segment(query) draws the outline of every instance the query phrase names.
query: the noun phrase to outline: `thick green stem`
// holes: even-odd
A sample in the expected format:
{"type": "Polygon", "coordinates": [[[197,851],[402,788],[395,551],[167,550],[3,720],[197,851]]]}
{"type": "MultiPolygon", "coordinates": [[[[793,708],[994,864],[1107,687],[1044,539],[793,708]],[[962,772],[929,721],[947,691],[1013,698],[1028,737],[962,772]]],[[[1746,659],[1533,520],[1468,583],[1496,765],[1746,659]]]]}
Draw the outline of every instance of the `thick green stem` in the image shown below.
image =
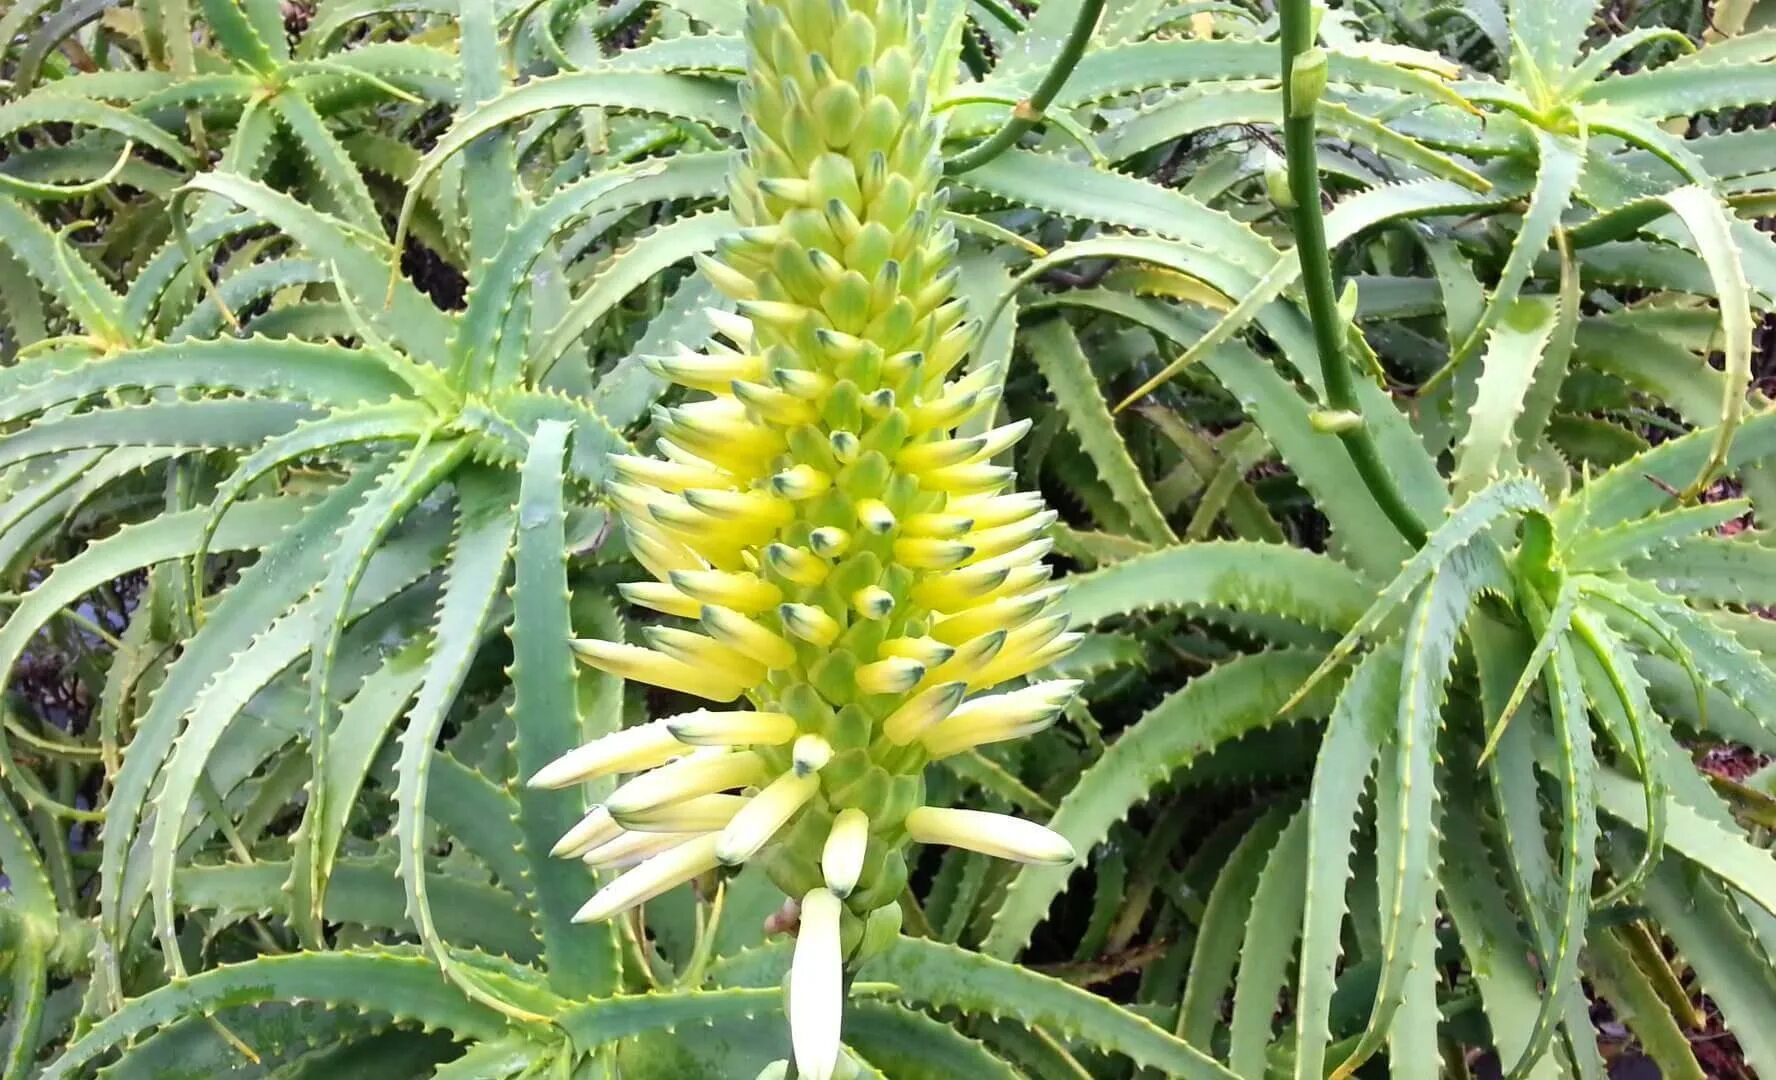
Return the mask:
{"type": "Polygon", "coordinates": [[[1017,143],[1027,133],[1043,120],[1047,109],[1068,79],[1084,52],[1105,6],[1105,0],[1082,0],[1073,25],[1060,53],[1033,93],[1015,106],[1007,123],[988,138],[945,162],[945,172],[949,175],[958,175],[983,166],[1017,143]]]}
{"type": "MultiPolygon", "coordinates": [[[[1289,186],[1295,206],[1291,211],[1303,284],[1321,364],[1328,410],[1362,416],[1344,346],[1347,327],[1339,312],[1323,216],[1317,158],[1315,109],[1310,101],[1297,104],[1294,73],[1297,60],[1315,44],[1311,0],[1281,0],[1280,31],[1284,109],[1284,138],[1289,186]]],[[[1337,432],[1361,479],[1389,520],[1414,547],[1422,546],[1428,534],[1425,527],[1408,503],[1384,463],[1367,425],[1360,423],[1337,432]]]]}

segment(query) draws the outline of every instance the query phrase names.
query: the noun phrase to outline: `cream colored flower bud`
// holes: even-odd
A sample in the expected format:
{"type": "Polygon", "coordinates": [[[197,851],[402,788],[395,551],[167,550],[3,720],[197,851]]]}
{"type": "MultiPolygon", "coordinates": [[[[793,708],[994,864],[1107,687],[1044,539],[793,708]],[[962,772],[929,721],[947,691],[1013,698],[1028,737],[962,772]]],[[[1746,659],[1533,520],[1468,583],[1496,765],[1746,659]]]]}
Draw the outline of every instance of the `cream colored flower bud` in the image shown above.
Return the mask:
{"type": "Polygon", "coordinates": [[[925,538],[902,538],[894,541],[891,549],[895,560],[903,565],[916,570],[946,570],[960,565],[976,553],[971,545],[957,541],[925,538]]]}
{"type": "Polygon", "coordinates": [[[551,849],[551,857],[573,858],[614,839],[623,831],[605,807],[601,805],[593,808],[561,837],[551,849]]]}
{"type": "Polygon", "coordinates": [[[539,770],[528,781],[528,787],[543,789],[559,788],[613,774],[648,769],[682,756],[688,750],[675,737],[664,722],[655,721],[608,734],[570,751],[539,770]]]}
{"type": "Polygon", "coordinates": [[[624,869],[635,866],[656,855],[676,847],[691,838],[701,835],[709,830],[690,831],[627,831],[604,844],[583,853],[579,858],[588,866],[595,869],[624,869]]]}
{"type": "Polygon", "coordinates": [[[1062,588],[1057,586],[1027,594],[1007,597],[965,609],[954,615],[939,619],[931,628],[931,637],[955,646],[985,633],[1013,628],[1035,617],[1062,594],[1062,588]]]}
{"type": "Polygon", "coordinates": [[[830,743],[819,735],[810,733],[799,736],[792,749],[792,759],[795,771],[803,776],[817,772],[829,762],[833,753],[830,743]]]}
{"type": "Polygon", "coordinates": [[[977,436],[913,444],[903,449],[896,455],[895,464],[906,471],[918,473],[971,462],[977,459],[988,444],[984,437],[977,436]]]}
{"type": "Polygon", "coordinates": [[[950,512],[969,517],[976,528],[987,529],[1020,520],[1043,509],[1043,501],[1039,494],[1030,491],[1006,494],[951,499],[948,508],[950,512]]]}
{"type": "Polygon", "coordinates": [[[1011,483],[1015,478],[1015,471],[1007,467],[981,463],[976,463],[931,470],[920,477],[922,486],[930,489],[958,495],[970,495],[997,492],[1011,483]]]}
{"type": "Polygon", "coordinates": [[[643,812],[625,815],[622,827],[636,833],[675,833],[694,834],[723,829],[749,801],[746,797],[732,794],[711,794],[696,797],[643,812]]]}
{"type": "Polygon", "coordinates": [[[972,559],[977,560],[986,560],[1005,554],[1039,537],[1058,520],[1058,514],[1052,510],[1035,514],[1024,519],[988,529],[977,530],[966,535],[963,540],[974,549],[972,559]]]}
{"type": "Polygon", "coordinates": [[[804,775],[792,770],[781,775],[748,800],[722,831],[716,847],[717,858],[726,865],[737,865],[749,859],[768,843],[777,833],[819,790],[818,775],[804,775]]]}
{"type": "Polygon", "coordinates": [[[903,657],[917,661],[930,669],[942,664],[955,655],[956,649],[928,637],[900,637],[883,641],[879,648],[881,655],[903,657]]]}
{"type": "Polygon", "coordinates": [[[728,486],[734,482],[732,475],[711,466],[686,464],[660,459],[628,455],[612,455],[611,462],[618,473],[631,483],[676,492],[695,487],[718,488],[728,486]]]}
{"type": "Polygon", "coordinates": [[[839,558],[848,550],[850,543],[850,535],[845,529],[828,526],[815,529],[809,534],[809,543],[814,552],[824,558],[839,558]]]}
{"type": "Polygon", "coordinates": [[[1041,825],[1013,816],[981,811],[926,806],[914,810],[905,820],[909,836],[917,843],[947,845],[1020,862],[1048,865],[1067,865],[1075,860],[1075,851],[1064,837],[1041,825]]]}
{"type": "Polygon", "coordinates": [[[752,686],[763,680],[766,670],[765,666],[744,653],[710,637],[680,628],[653,626],[643,630],[644,636],[658,651],[699,670],[712,671],[725,677],[742,687],[752,686]]]}
{"type": "Polygon", "coordinates": [[[575,923],[599,921],[628,910],[718,866],[715,854],[716,834],[706,834],[688,840],[651,857],[600,889],[574,916],[575,923]]]}
{"type": "Polygon", "coordinates": [[[909,516],[901,525],[901,536],[906,537],[927,537],[935,539],[956,539],[968,533],[974,526],[974,520],[964,515],[952,513],[923,513],[909,516]]]}
{"type": "Polygon", "coordinates": [[[661,582],[631,582],[618,585],[619,593],[630,603],[656,611],[684,618],[699,618],[703,604],[682,593],[672,585],[661,582]]]}
{"type": "Polygon", "coordinates": [[[933,758],[941,758],[982,745],[1027,736],[1047,728],[1065,708],[1082,684],[1076,680],[1053,680],[1006,693],[981,697],[965,702],[948,717],[923,733],[920,740],[933,758]]]}
{"type": "Polygon", "coordinates": [[[769,774],[764,761],[756,752],[704,749],[678,761],[634,778],[612,793],[605,803],[611,814],[621,823],[629,813],[643,813],[668,804],[733,788],[752,786],[763,782],[769,774]]]}
{"type": "Polygon", "coordinates": [[[684,500],[695,509],[720,521],[766,529],[776,529],[794,518],[794,509],[785,498],[760,492],[741,492],[704,488],[692,488],[683,493],[684,500]]]}
{"type": "Polygon", "coordinates": [[[840,934],[842,902],[830,891],[819,887],[806,894],[801,901],[800,924],[789,976],[788,1007],[793,1052],[798,1076],[813,1080],[832,1080],[840,1049],[840,1028],[844,999],[840,934]]]}
{"type": "Polygon", "coordinates": [[[847,808],[836,815],[822,851],[822,871],[826,887],[840,898],[848,897],[855,887],[862,870],[868,843],[869,818],[865,812],[857,808],[847,808]]]}

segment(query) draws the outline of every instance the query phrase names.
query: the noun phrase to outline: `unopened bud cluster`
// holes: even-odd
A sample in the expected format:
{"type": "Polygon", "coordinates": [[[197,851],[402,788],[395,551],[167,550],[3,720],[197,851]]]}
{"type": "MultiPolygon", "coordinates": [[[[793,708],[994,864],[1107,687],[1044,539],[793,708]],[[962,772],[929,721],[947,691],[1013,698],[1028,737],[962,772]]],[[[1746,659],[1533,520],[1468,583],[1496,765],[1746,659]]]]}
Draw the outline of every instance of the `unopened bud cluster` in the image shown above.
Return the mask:
{"type": "Polygon", "coordinates": [[[712,314],[726,342],[650,361],[660,375],[695,392],[688,403],[656,410],[659,458],[619,457],[610,490],[632,552],[654,579],[622,587],[630,602],[668,617],[645,631],[646,644],[575,641],[577,657],[597,669],[736,707],[689,712],[619,732],[572,751],[530,781],[554,787],[618,773],[634,774],[558,843],[556,852],[601,867],[632,867],[593,896],[580,918],[605,919],[710,869],[758,858],[803,911],[789,998],[798,1074],[819,1079],[835,1068],[841,971],[894,939],[907,876],[906,841],[951,844],[1023,861],[1070,862],[1068,842],[1041,826],[1001,815],[924,805],[923,769],[930,761],[1043,729],[1065,708],[1077,684],[1054,680],[991,695],[985,690],[1042,669],[1073,647],[1044,558],[1053,517],[1037,496],[1009,492],[1013,471],[992,461],[1028,428],[1019,422],[961,438],[956,426],[997,406],[999,372],[959,373],[977,329],[954,294],[956,241],[943,215],[939,130],[928,107],[929,61],[903,0],[756,0],[748,6],[745,156],[731,178],[731,204],[741,226],[701,268],[736,304],[737,314],[712,314]]]}

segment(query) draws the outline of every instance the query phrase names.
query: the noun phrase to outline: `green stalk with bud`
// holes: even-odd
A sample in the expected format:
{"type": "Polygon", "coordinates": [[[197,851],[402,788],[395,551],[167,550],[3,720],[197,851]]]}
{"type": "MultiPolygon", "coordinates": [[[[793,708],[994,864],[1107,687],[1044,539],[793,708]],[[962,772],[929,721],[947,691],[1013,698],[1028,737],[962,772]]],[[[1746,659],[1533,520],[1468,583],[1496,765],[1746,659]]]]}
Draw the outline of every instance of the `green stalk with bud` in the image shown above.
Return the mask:
{"type": "Polygon", "coordinates": [[[1078,690],[1069,680],[985,693],[1048,666],[1074,646],[1044,559],[1053,515],[1036,495],[1007,492],[1013,471],[991,462],[1029,429],[1026,421],[956,438],[956,425],[997,406],[995,371],[958,373],[978,330],[954,292],[956,241],[942,214],[940,130],[929,106],[929,55],[905,4],[764,0],[747,10],[749,74],[743,88],[745,156],[730,179],[732,209],[742,226],[702,268],[736,302],[738,315],[717,317],[727,343],[652,361],[659,374],[706,397],[656,412],[661,458],[618,457],[612,495],[633,553],[654,579],[623,587],[629,601],[679,622],[649,628],[646,645],[576,640],[578,659],[607,673],[741,707],[673,716],[613,734],[571,752],[529,779],[533,786],[558,787],[618,773],[635,774],[557,843],[555,854],[628,870],[596,892],[577,918],[608,919],[705,872],[758,859],[801,910],[788,998],[797,1074],[819,1080],[837,1068],[844,975],[897,936],[909,842],[951,845],[1025,862],[1065,864],[1075,857],[1067,840],[1042,826],[1005,815],[925,805],[924,769],[931,761],[1047,728],[1078,690]]]}

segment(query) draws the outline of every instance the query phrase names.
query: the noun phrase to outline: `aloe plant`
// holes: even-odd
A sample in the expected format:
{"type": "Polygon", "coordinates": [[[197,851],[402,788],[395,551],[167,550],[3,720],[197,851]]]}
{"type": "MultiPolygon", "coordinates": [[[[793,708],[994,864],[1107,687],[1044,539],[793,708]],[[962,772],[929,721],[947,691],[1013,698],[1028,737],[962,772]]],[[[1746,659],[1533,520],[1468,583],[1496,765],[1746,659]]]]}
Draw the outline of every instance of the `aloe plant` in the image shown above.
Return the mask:
{"type": "Polygon", "coordinates": [[[1755,11],[1671,0],[1611,23],[1592,2],[1045,4],[577,3],[72,4],[27,0],[0,16],[0,356],[0,660],[12,683],[0,739],[0,946],[6,1075],[247,1071],[465,1075],[1234,1075],[1458,1072],[1484,1053],[1512,1076],[1593,1075],[1630,1047],[1673,1076],[1709,1075],[1728,1029],[1751,1068],[1776,1070],[1776,922],[1770,720],[1769,417],[1753,330],[1772,308],[1766,129],[1776,55],[1755,11]]]}

